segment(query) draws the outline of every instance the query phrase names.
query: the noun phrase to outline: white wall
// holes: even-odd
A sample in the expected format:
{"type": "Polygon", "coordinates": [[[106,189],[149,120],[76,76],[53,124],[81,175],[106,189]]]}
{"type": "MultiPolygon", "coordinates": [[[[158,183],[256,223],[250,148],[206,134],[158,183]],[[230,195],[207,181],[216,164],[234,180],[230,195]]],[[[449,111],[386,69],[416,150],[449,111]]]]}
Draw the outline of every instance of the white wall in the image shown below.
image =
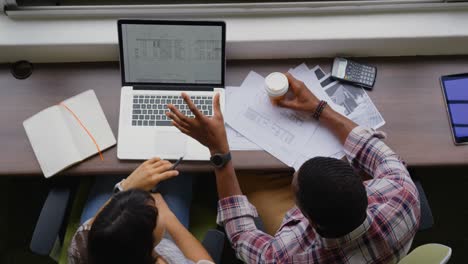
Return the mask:
{"type": "MultiPolygon", "coordinates": [[[[324,15],[284,15],[280,17],[264,16],[255,17],[249,16],[226,16],[222,18],[227,24],[227,59],[274,58],[331,57],[338,55],[355,56],[384,56],[454,54],[468,54],[468,8],[453,11],[413,12],[387,13],[363,13],[324,15]]],[[[77,61],[113,61],[118,60],[117,32],[115,19],[110,18],[76,19],[12,19],[4,15],[0,15],[0,62],[8,62],[24,59],[36,62],[77,61]]]]}

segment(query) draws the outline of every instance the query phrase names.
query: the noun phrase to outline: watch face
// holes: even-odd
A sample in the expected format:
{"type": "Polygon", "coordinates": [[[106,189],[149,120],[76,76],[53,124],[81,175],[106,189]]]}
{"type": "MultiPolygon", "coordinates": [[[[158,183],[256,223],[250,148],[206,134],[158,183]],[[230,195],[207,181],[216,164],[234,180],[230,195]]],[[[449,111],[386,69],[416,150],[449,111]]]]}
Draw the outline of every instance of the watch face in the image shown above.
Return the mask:
{"type": "Polygon", "coordinates": [[[215,155],[211,157],[211,161],[212,161],[214,165],[218,166],[222,164],[223,162],[223,160],[221,156],[219,155],[215,155]]]}

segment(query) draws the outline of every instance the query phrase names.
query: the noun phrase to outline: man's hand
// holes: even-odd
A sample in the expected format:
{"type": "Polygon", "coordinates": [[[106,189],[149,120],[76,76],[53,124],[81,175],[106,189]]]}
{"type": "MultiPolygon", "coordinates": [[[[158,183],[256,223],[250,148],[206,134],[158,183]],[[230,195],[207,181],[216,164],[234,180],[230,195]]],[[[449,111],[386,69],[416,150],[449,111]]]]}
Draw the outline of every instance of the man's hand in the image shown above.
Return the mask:
{"type": "Polygon", "coordinates": [[[287,98],[287,96],[282,100],[277,102],[278,105],[282,107],[289,108],[295,110],[305,111],[311,113],[315,111],[319,102],[318,98],[307,88],[303,82],[296,79],[289,73],[285,73],[288,79],[290,89],[291,89],[293,96],[292,98],[287,98]]]}
{"type": "Polygon", "coordinates": [[[214,106],[213,108],[214,112],[212,117],[208,117],[202,114],[196,107],[187,94],[182,93],[182,97],[195,117],[196,118],[190,118],[181,113],[174,105],[171,104],[167,107],[172,111],[165,114],[172,119],[173,125],[179,129],[183,133],[193,138],[210,149],[211,154],[218,153],[225,153],[229,152],[229,149],[223,117],[220,108],[220,95],[216,94],[214,98],[214,106]]]}
{"type": "Polygon", "coordinates": [[[148,160],[143,163],[128,177],[121,183],[122,189],[126,190],[134,188],[141,189],[146,191],[150,191],[154,187],[160,182],[178,175],[178,170],[169,170],[172,166],[171,162],[158,158],[153,158],[148,160]]]}

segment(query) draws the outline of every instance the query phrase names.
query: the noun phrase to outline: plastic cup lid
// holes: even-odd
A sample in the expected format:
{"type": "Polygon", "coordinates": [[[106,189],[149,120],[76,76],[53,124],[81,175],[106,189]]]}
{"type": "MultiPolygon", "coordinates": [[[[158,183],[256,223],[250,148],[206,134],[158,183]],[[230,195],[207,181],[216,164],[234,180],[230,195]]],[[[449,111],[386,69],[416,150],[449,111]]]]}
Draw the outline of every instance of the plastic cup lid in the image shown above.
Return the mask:
{"type": "Polygon", "coordinates": [[[268,75],[265,79],[265,86],[267,93],[271,96],[280,96],[285,94],[288,90],[289,85],[287,77],[282,73],[278,72],[273,72],[268,75]]]}

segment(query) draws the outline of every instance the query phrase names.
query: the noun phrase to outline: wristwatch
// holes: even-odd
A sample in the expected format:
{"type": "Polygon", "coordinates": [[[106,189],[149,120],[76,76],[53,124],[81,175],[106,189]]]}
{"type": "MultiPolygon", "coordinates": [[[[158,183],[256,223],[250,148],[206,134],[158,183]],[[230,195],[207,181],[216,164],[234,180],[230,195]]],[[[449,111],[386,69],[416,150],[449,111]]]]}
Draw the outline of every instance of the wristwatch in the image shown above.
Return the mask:
{"type": "Polygon", "coordinates": [[[215,153],[210,159],[212,165],[216,168],[221,168],[225,166],[231,159],[231,153],[229,152],[225,154],[217,153],[215,153]]]}
{"type": "Polygon", "coordinates": [[[123,189],[121,185],[121,184],[123,180],[119,182],[114,186],[113,191],[114,195],[115,194],[119,192],[123,191],[123,189]]]}

